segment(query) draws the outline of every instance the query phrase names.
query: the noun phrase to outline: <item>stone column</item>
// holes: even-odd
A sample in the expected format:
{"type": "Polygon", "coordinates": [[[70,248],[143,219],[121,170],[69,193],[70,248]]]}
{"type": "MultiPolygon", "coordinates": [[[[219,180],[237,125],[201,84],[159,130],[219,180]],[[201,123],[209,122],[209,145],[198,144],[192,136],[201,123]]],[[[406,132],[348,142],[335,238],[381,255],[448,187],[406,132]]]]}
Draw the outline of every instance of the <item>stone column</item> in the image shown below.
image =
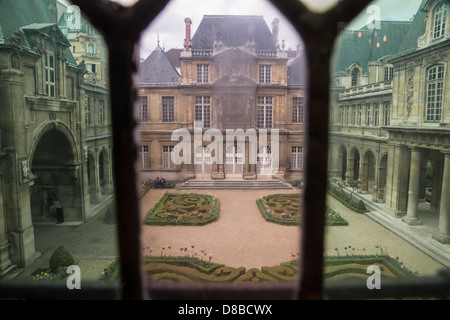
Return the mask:
{"type": "Polygon", "coordinates": [[[361,162],[361,168],[360,179],[361,193],[365,194],[368,193],[369,168],[369,164],[370,163],[362,161],[364,162],[361,162]]]}
{"type": "Polygon", "coordinates": [[[407,214],[402,220],[404,222],[410,225],[420,225],[422,224],[418,216],[418,210],[419,190],[421,167],[421,151],[417,148],[413,148],[411,151],[411,156],[410,173],[408,193],[407,214]]]}
{"type": "Polygon", "coordinates": [[[347,157],[347,163],[345,177],[347,181],[350,179],[354,179],[354,158],[347,157]]]}
{"type": "Polygon", "coordinates": [[[450,152],[446,152],[445,157],[443,174],[442,185],[442,195],[440,208],[439,223],[438,232],[432,236],[433,238],[443,243],[450,243],[450,197],[447,195],[450,195],[450,152]]]}

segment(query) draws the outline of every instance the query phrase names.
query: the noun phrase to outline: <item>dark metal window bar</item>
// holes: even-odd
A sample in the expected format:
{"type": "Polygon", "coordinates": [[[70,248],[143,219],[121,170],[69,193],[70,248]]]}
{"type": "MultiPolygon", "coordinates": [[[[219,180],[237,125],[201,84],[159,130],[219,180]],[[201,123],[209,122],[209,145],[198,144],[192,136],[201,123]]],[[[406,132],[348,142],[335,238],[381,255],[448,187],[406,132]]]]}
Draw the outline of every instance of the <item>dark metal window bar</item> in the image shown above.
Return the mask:
{"type": "Polygon", "coordinates": [[[305,189],[298,282],[289,283],[248,285],[186,284],[153,284],[148,287],[142,268],[141,259],[139,201],[136,185],[135,165],[137,149],[133,136],[136,124],[133,114],[133,105],[136,95],[132,78],[139,61],[136,55],[140,34],[171,0],[141,0],[131,7],[124,7],[112,2],[96,0],[72,0],[73,4],[78,5],[98,30],[102,31],[109,48],[111,106],[113,124],[113,133],[117,219],[121,268],[121,284],[93,283],[85,285],[83,290],[69,290],[61,283],[45,283],[37,285],[12,281],[0,285],[0,298],[61,299],[134,299],[273,299],[341,299],[404,298],[414,296],[428,296],[445,299],[450,297],[450,274],[446,271],[435,276],[384,281],[382,290],[368,290],[364,283],[351,281],[328,283],[323,284],[324,215],[319,213],[325,212],[328,144],[330,60],[340,24],[351,21],[371,0],[342,0],[329,10],[323,13],[312,12],[298,0],[270,0],[290,21],[304,40],[308,61],[308,82],[306,110],[307,128],[305,135],[307,150],[305,166],[305,189]]]}

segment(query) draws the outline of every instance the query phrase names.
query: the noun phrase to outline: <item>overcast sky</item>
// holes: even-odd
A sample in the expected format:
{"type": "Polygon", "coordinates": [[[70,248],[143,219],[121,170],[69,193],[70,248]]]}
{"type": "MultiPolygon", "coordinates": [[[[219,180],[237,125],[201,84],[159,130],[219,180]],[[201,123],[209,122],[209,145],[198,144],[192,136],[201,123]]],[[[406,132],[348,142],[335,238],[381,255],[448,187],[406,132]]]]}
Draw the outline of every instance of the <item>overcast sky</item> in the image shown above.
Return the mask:
{"type": "MultiPolygon", "coordinates": [[[[141,47],[141,57],[145,59],[155,48],[159,37],[160,46],[167,50],[174,48],[182,48],[185,36],[185,27],[184,18],[189,17],[192,21],[192,27],[191,36],[193,36],[204,14],[205,15],[225,14],[232,15],[262,15],[270,29],[273,19],[279,18],[279,39],[286,41],[286,47],[295,49],[300,39],[296,32],[279,11],[274,8],[268,0],[171,0],[163,11],[151,24],[142,36],[141,47]]],[[[376,0],[370,4],[378,6],[381,20],[409,20],[418,10],[421,0],[376,0]]],[[[338,0],[302,0],[306,5],[315,11],[323,11],[331,7],[338,0]]],[[[363,10],[359,16],[348,28],[358,29],[366,25],[375,14],[373,10],[369,11],[363,10]]],[[[132,4],[137,0],[112,0],[126,4],[132,4]]]]}

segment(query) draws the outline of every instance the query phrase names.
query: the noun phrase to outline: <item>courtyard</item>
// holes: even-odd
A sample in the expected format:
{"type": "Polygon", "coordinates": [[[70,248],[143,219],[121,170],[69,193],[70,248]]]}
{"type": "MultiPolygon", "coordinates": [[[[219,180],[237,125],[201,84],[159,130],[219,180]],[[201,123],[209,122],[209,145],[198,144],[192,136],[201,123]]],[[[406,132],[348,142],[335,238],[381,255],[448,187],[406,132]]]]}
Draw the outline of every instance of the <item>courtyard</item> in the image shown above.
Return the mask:
{"type": "MultiPolygon", "coordinates": [[[[166,226],[142,225],[142,241],[144,255],[151,249],[153,255],[168,255],[178,256],[185,253],[180,252],[180,248],[188,248],[192,255],[197,251],[207,256],[213,262],[236,268],[243,267],[247,269],[255,268],[259,269],[263,266],[276,266],[291,259],[299,253],[300,233],[300,228],[290,225],[282,225],[266,221],[259,211],[255,201],[270,194],[296,194],[299,190],[229,190],[191,191],[201,194],[208,194],[220,199],[220,211],[218,220],[203,226],[166,226]]],[[[349,223],[345,226],[326,226],[324,256],[330,256],[360,254],[376,254],[382,251],[402,262],[406,267],[420,275],[432,275],[445,267],[409,243],[363,214],[352,212],[333,198],[328,197],[328,205],[341,215],[349,223]]],[[[151,189],[141,200],[141,214],[143,221],[147,213],[157,200],[163,195],[165,191],[151,189]]],[[[184,193],[187,191],[173,189],[170,193],[184,193]]]]}

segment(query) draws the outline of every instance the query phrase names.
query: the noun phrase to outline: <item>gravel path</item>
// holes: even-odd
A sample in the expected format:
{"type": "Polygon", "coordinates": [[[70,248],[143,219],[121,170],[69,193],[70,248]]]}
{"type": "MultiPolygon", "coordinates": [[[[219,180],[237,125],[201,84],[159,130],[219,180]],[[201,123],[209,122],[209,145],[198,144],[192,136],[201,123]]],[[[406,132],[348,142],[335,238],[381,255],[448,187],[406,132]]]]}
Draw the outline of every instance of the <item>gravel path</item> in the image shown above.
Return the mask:
{"type": "MultiPolygon", "coordinates": [[[[208,256],[213,253],[212,261],[234,267],[257,268],[264,266],[273,266],[291,259],[291,253],[299,252],[300,232],[298,228],[291,226],[283,226],[267,222],[260,214],[255,201],[263,195],[278,193],[295,193],[299,190],[214,190],[206,191],[200,190],[195,192],[206,194],[211,194],[220,200],[220,214],[218,220],[205,226],[143,226],[142,235],[143,244],[153,249],[152,255],[185,255],[179,248],[190,247],[188,254],[192,255],[197,250],[205,250],[208,256]]],[[[407,242],[392,233],[366,216],[351,212],[331,197],[328,204],[336,210],[349,222],[349,226],[340,226],[326,227],[325,246],[325,255],[336,255],[338,247],[340,255],[346,255],[344,247],[349,246],[357,248],[353,252],[375,253],[381,250],[374,247],[380,245],[393,257],[397,256],[408,268],[421,274],[435,274],[442,266],[407,242]]],[[[147,212],[165,191],[161,190],[151,190],[142,199],[142,220],[147,212]]],[[[185,190],[170,190],[171,193],[185,193],[185,190]]]]}

